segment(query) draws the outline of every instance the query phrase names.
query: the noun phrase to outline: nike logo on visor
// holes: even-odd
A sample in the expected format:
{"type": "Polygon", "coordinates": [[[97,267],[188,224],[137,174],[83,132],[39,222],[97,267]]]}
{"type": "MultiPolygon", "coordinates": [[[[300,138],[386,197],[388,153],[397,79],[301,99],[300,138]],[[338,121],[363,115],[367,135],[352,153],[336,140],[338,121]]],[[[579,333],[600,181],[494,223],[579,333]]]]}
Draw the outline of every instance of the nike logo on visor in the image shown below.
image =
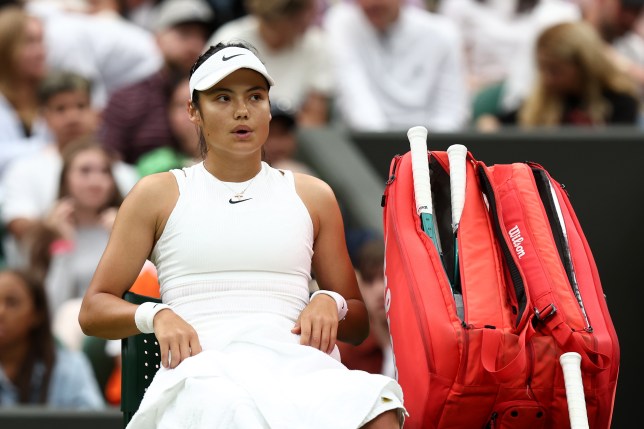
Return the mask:
{"type": "Polygon", "coordinates": [[[236,55],[233,55],[226,57],[225,54],[222,58],[223,61],[227,61],[235,57],[240,56],[245,54],[234,54],[236,55]]]}

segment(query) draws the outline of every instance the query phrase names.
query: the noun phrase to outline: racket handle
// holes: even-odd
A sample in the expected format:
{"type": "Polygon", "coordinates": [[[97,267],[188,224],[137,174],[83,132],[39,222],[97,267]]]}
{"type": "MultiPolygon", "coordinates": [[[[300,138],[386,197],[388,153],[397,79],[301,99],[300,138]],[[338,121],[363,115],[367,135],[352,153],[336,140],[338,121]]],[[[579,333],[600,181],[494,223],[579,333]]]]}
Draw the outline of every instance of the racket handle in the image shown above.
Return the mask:
{"type": "Polygon", "coordinates": [[[451,206],[452,208],[452,225],[455,231],[459,224],[465,201],[466,177],[466,162],[467,150],[466,146],[459,144],[455,144],[448,147],[447,152],[449,161],[450,175],[451,206]]]}
{"type": "Polygon", "coordinates": [[[407,134],[410,146],[413,180],[416,203],[417,214],[427,213],[432,214],[432,210],[431,189],[428,162],[427,145],[426,141],[428,132],[426,128],[422,126],[417,126],[409,129],[407,134]]]}
{"type": "Polygon", "coordinates": [[[559,360],[563,371],[565,386],[571,429],[588,429],[589,427],[584,391],[581,372],[581,355],[575,352],[569,352],[561,355],[559,360]]]}

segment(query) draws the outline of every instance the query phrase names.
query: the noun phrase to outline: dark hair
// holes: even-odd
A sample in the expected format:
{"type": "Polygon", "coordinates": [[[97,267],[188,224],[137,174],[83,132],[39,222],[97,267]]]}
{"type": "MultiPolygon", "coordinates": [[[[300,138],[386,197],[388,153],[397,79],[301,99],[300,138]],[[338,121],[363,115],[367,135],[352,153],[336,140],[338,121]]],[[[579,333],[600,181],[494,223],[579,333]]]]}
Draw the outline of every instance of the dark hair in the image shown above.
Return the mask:
{"type": "Polygon", "coordinates": [[[81,91],[85,93],[90,97],[92,86],[91,81],[77,74],[69,72],[54,72],[46,76],[39,86],[38,89],[38,99],[41,106],[47,103],[52,97],[61,93],[76,91],[81,91]]]}
{"type": "Polygon", "coordinates": [[[383,239],[379,239],[373,238],[363,244],[358,251],[358,270],[362,278],[367,282],[371,282],[383,275],[384,271],[384,266],[385,248],[383,239]]]}
{"type": "Polygon", "coordinates": [[[55,361],[55,341],[51,330],[50,317],[46,294],[43,283],[37,278],[28,272],[20,270],[7,269],[0,271],[0,274],[8,274],[14,276],[26,286],[33,303],[35,314],[39,317],[39,321],[29,334],[29,348],[17,376],[16,384],[19,403],[25,404],[35,402],[43,404],[46,402],[53,368],[55,361]],[[40,363],[44,365],[45,370],[41,380],[40,388],[37,398],[32,397],[32,382],[35,366],[40,363]]]}
{"type": "MultiPolygon", "coordinates": [[[[542,0],[518,0],[516,4],[515,11],[517,15],[528,12],[531,12],[538,4],[542,0]]],[[[476,0],[477,2],[482,3],[487,3],[488,0],[476,0]]]]}
{"type": "MultiPolygon", "coordinates": [[[[258,52],[254,46],[247,42],[239,40],[234,42],[220,42],[213,46],[210,46],[204,53],[200,55],[191,68],[189,74],[190,78],[202,64],[216,53],[228,47],[236,47],[246,49],[250,51],[255,55],[258,56],[258,52]]],[[[207,151],[207,146],[203,133],[199,130],[199,147],[202,157],[205,158],[207,151]]],[[[200,91],[194,90],[191,95],[191,104],[194,109],[199,110],[199,97],[200,91]]]]}
{"type": "Polygon", "coordinates": [[[246,0],[245,3],[247,11],[252,14],[260,18],[268,21],[277,19],[281,17],[291,17],[314,6],[316,1],[312,0],[246,0]]]}

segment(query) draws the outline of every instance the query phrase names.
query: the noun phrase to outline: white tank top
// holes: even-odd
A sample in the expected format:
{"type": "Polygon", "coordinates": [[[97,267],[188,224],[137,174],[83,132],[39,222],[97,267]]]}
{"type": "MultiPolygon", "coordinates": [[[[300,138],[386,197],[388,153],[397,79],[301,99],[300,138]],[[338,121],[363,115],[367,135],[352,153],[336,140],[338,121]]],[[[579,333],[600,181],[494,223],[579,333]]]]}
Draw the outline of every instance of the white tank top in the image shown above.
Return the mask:
{"type": "Polygon", "coordinates": [[[275,169],[264,163],[256,177],[244,183],[229,183],[220,181],[207,171],[202,162],[191,167],[172,171],[178,183],[179,197],[162,234],[154,248],[151,257],[158,270],[162,299],[199,331],[199,327],[207,328],[211,319],[255,312],[266,312],[278,314],[294,321],[308,302],[308,289],[313,251],[313,225],[308,211],[296,192],[293,174],[289,171],[275,169]],[[242,201],[234,202],[233,195],[246,188],[242,201]]]}

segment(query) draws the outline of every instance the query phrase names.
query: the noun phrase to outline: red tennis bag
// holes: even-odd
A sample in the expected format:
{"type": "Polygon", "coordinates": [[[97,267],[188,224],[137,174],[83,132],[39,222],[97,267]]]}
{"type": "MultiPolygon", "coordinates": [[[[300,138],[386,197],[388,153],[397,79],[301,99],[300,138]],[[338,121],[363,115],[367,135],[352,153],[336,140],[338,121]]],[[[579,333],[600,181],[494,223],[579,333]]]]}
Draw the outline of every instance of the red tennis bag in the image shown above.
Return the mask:
{"type": "Polygon", "coordinates": [[[562,353],[576,350],[582,357],[583,383],[591,429],[609,429],[619,365],[619,347],[590,250],[566,194],[544,169],[535,164],[519,164],[487,166],[468,155],[466,170],[466,197],[458,234],[458,257],[464,312],[459,319],[451,289],[454,249],[451,231],[451,207],[449,193],[449,162],[446,152],[432,152],[429,158],[435,216],[443,257],[422,230],[415,206],[410,153],[394,157],[383,199],[383,216],[386,252],[385,263],[385,301],[399,382],[403,388],[406,407],[410,415],[405,426],[412,429],[447,428],[570,428],[563,376],[558,360],[562,353]]]}

